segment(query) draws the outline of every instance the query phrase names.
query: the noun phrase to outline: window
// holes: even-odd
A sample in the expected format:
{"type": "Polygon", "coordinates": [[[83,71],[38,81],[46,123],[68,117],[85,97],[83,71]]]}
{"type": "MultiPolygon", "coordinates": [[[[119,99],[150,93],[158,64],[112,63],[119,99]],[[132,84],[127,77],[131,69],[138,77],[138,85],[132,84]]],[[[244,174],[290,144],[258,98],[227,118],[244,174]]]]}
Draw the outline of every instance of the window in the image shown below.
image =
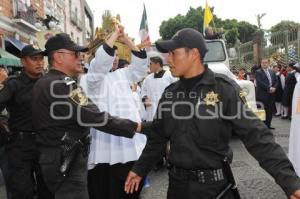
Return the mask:
{"type": "Polygon", "coordinates": [[[207,45],[208,51],[205,56],[204,60],[205,64],[207,62],[216,62],[225,61],[226,57],[225,50],[223,43],[220,41],[207,41],[207,45]]]}

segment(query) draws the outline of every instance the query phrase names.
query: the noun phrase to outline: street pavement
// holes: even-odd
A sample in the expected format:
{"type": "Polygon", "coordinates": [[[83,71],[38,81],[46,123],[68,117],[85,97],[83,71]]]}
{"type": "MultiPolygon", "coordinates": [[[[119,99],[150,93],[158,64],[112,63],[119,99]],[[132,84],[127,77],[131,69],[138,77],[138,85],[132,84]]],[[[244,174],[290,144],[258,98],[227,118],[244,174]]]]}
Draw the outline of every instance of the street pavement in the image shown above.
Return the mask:
{"type": "MultiPolygon", "coordinates": [[[[231,165],[240,193],[242,199],[287,199],[284,193],[278,185],[274,181],[272,177],[259,167],[258,163],[247,151],[243,145],[241,141],[236,138],[231,141],[231,146],[233,150],[234,155],[233,162],[231,165]]],[[[168,186],[168,181],[167,170],[163,169],[156,172],[152,171],[149,175],[150,187],[143,189],[142,195],[142,199],[166,199],[167,188],[168,186]]],[[[283,148],[286,153],[288,152],[288,147],[290,124],[290,120],[284,120],[277,118],[273,118],[272,126],[276,128],[273,132],[274,133],[276,142],[280,144],[283,148]]]]}
{"type": "MultiPolygon", "coordinates": [[[[242,143],[237,139],[232,139],[231,145],[233,150],[234,156],[233,162],[231,166],[235,176],[242,199],[284,199],[286,198],[283,192],[280,187],[276,184],[270,175],[260,168],[257,162],[253,157],[249,155],[242,143]]],[[[143,189],[142,195],[142,199],[166,199],[166,195],[168,184],[167,169],[163,169],[156,172],[149,173],[150,187],[143,189]]],[[[276,128],[273,132],[274,133],[276,142],[280,144],[283,148],[286,153],[288,150],[288,144],[290,124],[290,120],[282,120],[274,117],[272,125],[276,128]]],[[[0,172],[0,199],[5,199],[5,189],[3,184],[3,180],[0,172]]]]}

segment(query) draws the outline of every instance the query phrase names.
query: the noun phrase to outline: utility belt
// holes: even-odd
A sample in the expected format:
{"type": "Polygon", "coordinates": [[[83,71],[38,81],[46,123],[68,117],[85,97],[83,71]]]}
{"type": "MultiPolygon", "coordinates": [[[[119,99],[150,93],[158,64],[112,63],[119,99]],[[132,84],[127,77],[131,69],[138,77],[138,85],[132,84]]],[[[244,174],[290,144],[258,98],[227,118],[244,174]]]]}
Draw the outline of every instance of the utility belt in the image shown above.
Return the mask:
{"type": "Polygon", "coordinates": [[[13,139],[28,140],[33,140],[31,139],[35,140],[36,134],[35,132],[29,131],[18,131],[14,132],[15,131],[11,132],[10,131],[9,139],[15,140],[13,139]]]}
{"type": "Polygon", "coordinates": [[[197,170],[190,170],[179,168],[174,165],[169,165],[169,171],[176,175],[181,176],[189,180],[197,181],[198,182],[204,184],[209,184],[221,181],[226,179],[227,183],[226,187],[225,187],[219,192],[215,198],[215,199],[219,199],[226,198],[227,192],[231,192],[234,199],[241,199],[235,180],[227,157],[225,157],[222,163],[222,168],[209,170],[204,169],[206,170],[201,169],[197,170]]]}
{"type": "Polygon", "coordinates": [[[90,137],[88,136],[85,137],[80,139],[75,139],[68,135],[70,134],[66,132],[64,136],[62,137],[61,142],[62,140],[61,149],[61,160],[60,171],[65,177],[72,166],[73,162],[80,153],[84,156],[82,157],[87,157],[89,153],[90,141],[90,137]]]}
{"type": "Polygon", "coordinates": [[[196,170],[190,170],[184,169],[177,167],[174,165],[170,165],[169,167],[169,171],[176,175],[184,177],[184,178],[192,181],[196,181],[203,184],[209,184],[221,181],[225,179],[224,174],[224,172],[222,168],[218,169],[206,170],[202,169],[196,170]]]}

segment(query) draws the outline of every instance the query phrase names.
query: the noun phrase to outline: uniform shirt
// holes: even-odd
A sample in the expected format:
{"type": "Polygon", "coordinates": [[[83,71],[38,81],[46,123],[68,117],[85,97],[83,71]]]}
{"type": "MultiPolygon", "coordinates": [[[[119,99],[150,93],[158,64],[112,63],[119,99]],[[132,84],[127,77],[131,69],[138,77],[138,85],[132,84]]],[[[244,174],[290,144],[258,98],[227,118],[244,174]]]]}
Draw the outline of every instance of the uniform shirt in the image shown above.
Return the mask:
{"type": "Polygon", "coordinates": [[[200,169],[217,169],[222,168],[222,162],[230,152],[229,142],[232,136],[233,132],[240,138],[251,155],[253,155],[267,172],[272,175],[288,196],[289,196],[296,190],[300,188],[300,181],[295,172],[292,165],[281,147],[274,142],[274,137],[271,131],[267,128],[263,122],[259,120],[251,110],[244,105],[245,98],[240,95],[240,87],[232,80],[221,74],[216,74],[207,68],[202,76],[187,95],[183,83],[179,81],[169,86],[164,93],[158,107],[156,119],[149,125],[151,130],[148,136],[148,141],[144,150],[140,158],[135,165],[132,170],[139,175],[143,176],[148,173],[158,159],[163,155],[165,143],[170,139],[170,148],[169,163],[179,168],[195,170],[200,169]]]}
{"type": "Polygon", "coordinates": [[[157,105],[162,94],[166,87],[168,86],[176,80],[171,74],[169,71],[162,70],[158,73],[152,73],[147,76],[144,81],[141,90],[142,88],[141,94],[143,99],[145,99],[145,97],[149,98],[151,100],[152,104],[150,107],[146,107],[145,113],[144,114],[143,119],[147,121],[152,121],[155,114],[156,108],[157,110],[157,105]]]}
{"type": "Polygon", "coordinates": [[[53,146],[61,144],[61,139],[67,131],[70,136],[76,139],[80,139],[88,135],[89,131],[89,127],[93,126],[94,127],[119,136],[134,137],[134,132],[137,126],[137,123],[124,119],[117,119],[104,112],[100,112],[96,105],[87,98],[80,87],[77,86],[76,82],[65,74],[55,69],[51,69],[48,73],[37,82],[33,90],[33,117],[35,128],[37,132],[37,140],[40,145],[53,146]]]}
{"type": "Polygon", "coordinates": [[[32,110],[32,90],[34,85],[38,79],[31,79],[24,71],[18,76],[9,77],[4,83],[3,87],[0,91],[0,107],[1,113],[4,108],[8,108],[7,109],[9,113],[8,126],[12,132],[20,132],[18,131],[27,132],[31,132],[35,129],[33,129],[32,110]]]}
{"type": "MultiPolygon", "coordinates": [[[[146,76],[147,70],[148,69],[147,64],[146,52],[132,52],[131,59],[131,63],[128,67],[109,72],[113,64],[114,58],[114,50],[104,43],[96,52],[95,58],[91,61],[88,72],[85,78],[86,82],[84,84],[84,79],[81,79],[81,84],[87,89],[86,93],[101,110],[109,112],[111,115],[129,119],[136,122],[141,122],[141,118],[138,107],[135,104],[135,100],[130,85],[133,82],[137,82],[146,76]]],[[[124,163],[137,160],[141,153],[146,143],[146,136],[141,134],[136,134],[132,139],[111,135],[109,135],[105,132],[92,128],[91,133],[92,138],[88,163],[89,169],[92,169],[96,164],[103,163],[107,163],[111,165],[118,163],[124,163]]]]}

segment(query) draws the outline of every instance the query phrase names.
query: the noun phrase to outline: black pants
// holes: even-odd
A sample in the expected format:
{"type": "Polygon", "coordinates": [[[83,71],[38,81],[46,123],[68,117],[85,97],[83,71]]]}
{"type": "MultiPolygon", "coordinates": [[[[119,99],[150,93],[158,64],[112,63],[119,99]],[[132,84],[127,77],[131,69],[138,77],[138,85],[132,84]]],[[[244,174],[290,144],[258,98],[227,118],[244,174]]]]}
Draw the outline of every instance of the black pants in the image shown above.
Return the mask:
{"type": "Polygon", "coordinates": [[[273,110],[275,101],[275,96],[270,94],[270,95],[267,99],[261,100],[256,100],[261,103],[259,105],[258,103],[258,108],[264,108],[266,115],[266,120],[264,122],[269,128],[271,127],[271,123],[273,114],[273,110]],[[259,106],[262,105],[263,105],[263,107],[259,106]]]}
{"type": "Polygon", "coordinates": [[[138,191],[132,194],[128,194],[124,191],[124,187],[126,178],[134,163],[135,162],[128,162],[124,164],[119,163],[114,165],[104,164],[99,164],[93,169],[88,171],[88,187],[90,199],[138,199],[142,188],[144,180],[142,180],[138,191]]]}
{"type": "Polygon", "coordinates": [[[69,171],[65,177],[59,171],[60,166],[61,162],[61,150],[58,146],[57,148],[53,147],[39,147],[40,155],[40,160],[39,160],[43,176],[46,183],[50,191],[55,195],[55,199],[88,199],[87,182],[87,157],[83,156],[81,152],[78,153],[69,171]]]}
{"type": "Polygon", "coordinates": [[[10,192],[9,187],[7,183],[9,181],[8,168],[7,158],[5,152],[5,148],[3,145],[0,149],[0,166],[2,174],[5,184],[6,189],[6,193],[7,199],[10,199],[11,197],[11,190],[10,192]]]}
{"type": "MultiPolygon", "coordinates": [[[[167,199],[214,199],[227,185],[227,181],[225,180],[208,184],[199,183],[198,181],[190,180],[188,179],[184,176],[179,176],[170,171],[169,174],[169,185],[167,195],[167,199]]],[[[231,191],[227,191],[229,192],[221,199],[234,199],[234,197],[231,191]]]]}
{"type": "Polygon", "coordinates": [[[45,183],[44,182],[38,162],[38,152],[35,141],[35,136],[27,134],[22,136],[13,136],[10,141],[6,146],[5,151],[7,160],[8,168],[8,180],[7,182],[8,188],[11,194],[11,199],[33,199],[37,195],[39,199],[50,199],[54,197],[49,191],[45,183]]]}

